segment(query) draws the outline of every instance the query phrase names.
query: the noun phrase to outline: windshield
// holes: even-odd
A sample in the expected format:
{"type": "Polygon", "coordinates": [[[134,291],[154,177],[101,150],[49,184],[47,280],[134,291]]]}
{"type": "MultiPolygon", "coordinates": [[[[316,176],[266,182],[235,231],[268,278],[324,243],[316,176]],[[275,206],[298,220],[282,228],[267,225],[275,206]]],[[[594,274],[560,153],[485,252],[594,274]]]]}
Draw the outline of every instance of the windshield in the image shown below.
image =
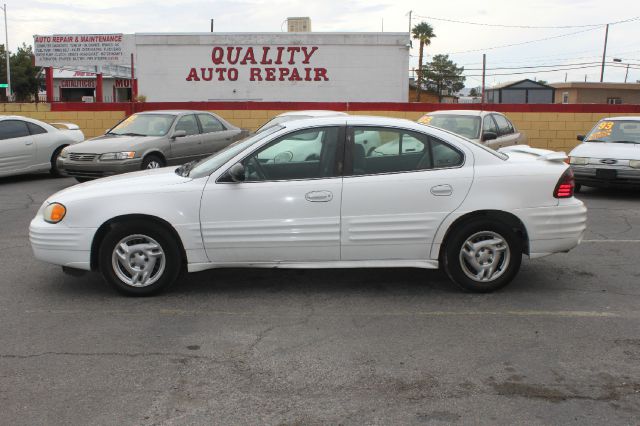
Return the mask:
{"type": "Polygon", "coordinates": [[[447,130],[470,139],[480,139],[480,117],[476,116],[468,116],[453,114],[438,114],[436,115],[425,115],[418,120],[418,123],[432,126],[447,130]]]}
{"type": "Polygon", "coordinates": [[[201,177],[210,174],[218,169],[228,161],[245,149],[283,128],[282,126],[274,126],[260,133],[236,142],[230,145],[218,152],[208,157],[201,160],[193,165],[190,170],[189,176],[195,178],[201,177]]]}
{"type": "Polygon", "coordinates": [[[278,125],[286,122],[300,119],[311,118],[311,116],[303,115],[288,115],[284,116],[279,116],[274,118],[266,123],[257,130],[256,133],[259,133],[263,131],[278,125]]]}
{"type": "Polygon", "coordinates": [[[606,142],[629,143],[640,143],[640,121],[610,120],[602,120],[591,130],[584,139],[585,142],[606,142]]]}
{"type": "Polygon", "coordinates": [[[167,134],[176,116],[171,114],[133,114],[108,131],[107,134],[138,136],[163,136],[167,134]]]}

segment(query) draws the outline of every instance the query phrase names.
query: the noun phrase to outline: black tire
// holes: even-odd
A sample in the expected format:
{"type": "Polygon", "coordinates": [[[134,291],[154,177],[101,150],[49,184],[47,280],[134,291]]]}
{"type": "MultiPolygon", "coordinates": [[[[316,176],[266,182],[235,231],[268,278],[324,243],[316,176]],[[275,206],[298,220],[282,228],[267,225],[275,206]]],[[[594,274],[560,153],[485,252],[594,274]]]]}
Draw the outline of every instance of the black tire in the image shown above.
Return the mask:
{"type": "Polygon", "coordinates": [[[76,180],[80,183],[88,182],[89,181],[94,179],[91,178],[85,178],[79,177],[75,177],[76,180]]]}
{"type": "Polygon", "coordinates": [[[174,283],[178,278],[183,269],[183,260],[178,243],[170,231],[161,226],[140,220],[133,220],[114,224],[101,243],[99,249],[98,257],[99,261],[99,269],[105,280],[117,290],[126,296],[151,296],[164,290],[174,283]],[[149,247],[156,242],[164,259],[157,255],[157,249],[155,255],[148,256],[151,251],[142,248],[129,251],[117,250],[120,255],[116,254],[116,248],[123,243],[128,247],[141,247],[140,244],[145,244],[149,247]],[[135,281],[138,285],[132,284],[134,280],[134,272],[144,272],[146,263],[149,267],[149,283],[135,281]],[[151,257],[157,258],[154,262],[144,261],[151,257]],[[122,262],[123,258],[127,259],[128,267],[122,262]],[[122,280],[121,276],[130,281],[122,280]]]}
{"type": "Polygon", "coordinates": [[[477,219],[461,224],[454,229],[447,238],[443,252],[442,261],[443,268],[451,280],[467,291],[482,293],[490,292],[503,287],[511,282],[519,270],[521,265],[523,244],[519,235],[509,226],[491,219],[477,219]],[[474,272],[485,270],[485,275],[495,266],[494,278],[488,277],[484,280],[470,277],[474,272]],[[497,241],[498,237],[503,242],[498,244],[482,246],[482,241],[497,241]],[[469,245],[464,246],[468,240],[476,242],[478,250],[471,250],[469,245]],[[464,250],[466,257],[463,253],[463,246],[468,248],[464,250]]]}
{"type": "Polygon", "coordinates": [[[141,170],[151,169],[163,167],[166,165],[164,160],[158,155],[154,154],[150,154],[145,156],[141,164],[141,170]]]}
{"type": "Polygon", "coordinates": [[[61,146],[56,149],[53,153],[50,161],[51,163],[50,174],[54,177],[60,177],[63,175],[62,174],[59,168],[58,170],[57,164],[57,160],[60,154],[60,153],[67,145],[63,146],[61,146]]]}

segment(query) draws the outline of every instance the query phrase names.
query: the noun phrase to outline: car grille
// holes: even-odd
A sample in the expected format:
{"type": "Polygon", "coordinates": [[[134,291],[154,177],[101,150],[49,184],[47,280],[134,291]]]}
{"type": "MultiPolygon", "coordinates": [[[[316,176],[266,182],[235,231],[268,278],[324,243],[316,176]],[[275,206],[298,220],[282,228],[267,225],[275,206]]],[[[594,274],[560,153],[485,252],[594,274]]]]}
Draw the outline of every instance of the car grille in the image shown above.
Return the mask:
{"type": "Polygon", "coordinates": [[[64,169],[64,172],[68,175],[74,177],[100,178],[104,176],[104,172],[100,171],[88,171],[82,170],[64,169]]]}
{"type": "Polygon", "coordinates": [[[94,160],[98,155],[99,154],[87,153],[70,153],[68,158],[72,161],[94,161],[94,160]]]}

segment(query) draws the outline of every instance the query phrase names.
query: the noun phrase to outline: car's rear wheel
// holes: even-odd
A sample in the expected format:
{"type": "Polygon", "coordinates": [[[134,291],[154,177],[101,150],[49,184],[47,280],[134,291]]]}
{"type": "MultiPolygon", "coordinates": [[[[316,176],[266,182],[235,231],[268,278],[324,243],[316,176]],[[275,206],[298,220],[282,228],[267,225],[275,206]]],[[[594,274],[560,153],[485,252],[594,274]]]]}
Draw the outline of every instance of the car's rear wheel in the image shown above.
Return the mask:
{"type": "Polygon", "coordinates": [[[169,231],[160,226],[137,220],[125,223],[116,223],[104,238],[99,249],[99,268],[106,281],[122,293],[133,296],[147,296],[155,294],[165,289],[176,281],[182,269],[182,258],[177,241],[169,231]]]}
{"type": "Polygon", "coordinates": [[[145,156],[142,162],[141,167],[142,170],[160,168],[165,166],[165,162],[164,161],[160,156],[152,154],[145,156]]]}
{"type": "Polygon", "coordinates": [[[65,147],[66,146],[61,146],[56,149],[52,155],[50,162],[51,164],[50,170],[50,174],[54,177],[58,177],[62,176],[61,172],[57,165],[57,161],[61,152],[65,147]]]}
{"type": "Polygon", "coordinates": [[[444,270],[452,280],[464,289],[474,292],[490,292],[505,286],[512,281],[520,268],[522,256],[522,240],[512,228],[501,223],[487,219],[479,219],[462,224],[453,230],[446,242],[442,259],[444,270]]]}

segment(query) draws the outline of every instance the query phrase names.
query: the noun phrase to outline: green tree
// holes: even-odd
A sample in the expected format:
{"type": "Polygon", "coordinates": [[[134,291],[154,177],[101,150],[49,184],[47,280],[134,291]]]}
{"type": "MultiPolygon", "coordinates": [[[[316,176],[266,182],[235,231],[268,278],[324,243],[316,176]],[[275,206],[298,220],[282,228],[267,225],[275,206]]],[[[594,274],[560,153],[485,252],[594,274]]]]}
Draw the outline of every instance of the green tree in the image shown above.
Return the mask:
{"type": "Polygon", "coordinates": [[[41,67],[34,66],[34,56],[32,47],[24,44],[18,48],[17,52],[10,56],[11,68],[11,81],[12,89],[16,101],[25,102],[32,101],[37,98],[39,85],[38,76],[41,67]]]}
{"type": "Polygon", "coordinates": [[[478,91],[478,89],[474,87],[470,89],[469,96],[473,97],[477,97],[479,96],[478,91]]]}
{"type": "Polygon", "coordinates": [[[422,87],[424,80],[423,65],[424,47],[431,45],[431,39],[436,37],[433,31],[433,27],[425,22],[421,22],[413,27],[412,32],[412,38],[419,40],[419,55],[418,68],[417,91],[417,101],[420,101],[420,96],[422,87]]]}
{"type": "Polygon", "coordinates": [[[428,64],[425,74],[428,86],[437,93],[441,102],[444,91],[448,91],[450,95],[456,93],[464,88],[465,76],[462,75],[464,71],[464,67],[458,67],[454,62],[450,60],[448,55],[439,54],[434,56],[432,62],[428,64]]]}

